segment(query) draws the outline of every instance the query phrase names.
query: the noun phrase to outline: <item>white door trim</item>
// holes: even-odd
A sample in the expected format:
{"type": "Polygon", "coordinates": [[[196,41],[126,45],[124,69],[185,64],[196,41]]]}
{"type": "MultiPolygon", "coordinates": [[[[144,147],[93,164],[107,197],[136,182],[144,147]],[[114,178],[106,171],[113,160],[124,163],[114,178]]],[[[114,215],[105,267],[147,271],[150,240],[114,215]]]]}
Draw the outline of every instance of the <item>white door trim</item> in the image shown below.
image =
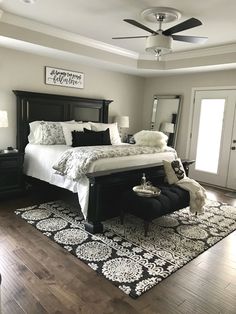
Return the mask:
{"type": "Polygon", "coordinates": [[[200,87],[193,87],[191,90],[190,108],[189,113],[189,117],[190,117],[188,122],[187,133],[188,134],[186,148],[186,153],[185,151],[186,158],[189,158],[190,154],[190,148],[191,136],[192,128],[194,104],[196,91],[215,90],[236,90],[236,85],[234,86],[218,86],[200,87]]]}

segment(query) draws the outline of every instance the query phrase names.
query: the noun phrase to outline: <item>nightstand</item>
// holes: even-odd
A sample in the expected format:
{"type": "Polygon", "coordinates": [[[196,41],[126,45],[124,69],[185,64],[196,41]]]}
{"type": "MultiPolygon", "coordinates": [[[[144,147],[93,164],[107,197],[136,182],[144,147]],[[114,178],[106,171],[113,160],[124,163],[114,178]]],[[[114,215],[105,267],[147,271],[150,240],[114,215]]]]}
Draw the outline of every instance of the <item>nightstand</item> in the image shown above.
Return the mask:
{"type": "Polygon", "coordinates": [[[23,167],[24,153],[16,152],[10,152],[6,153],[2,152],[0,154],[0,198],[9,196],[14,194],[17,193],[23,192],[24,188],[23,173],[23,167]]]}
{"type": "Polygon", "coordinates": [[[194,164],[195,162],[195,160],[183,159],[181,159],[181,161],[185,170],[187,177],[189,173],[189,169],[190,165],[194,164]]]}

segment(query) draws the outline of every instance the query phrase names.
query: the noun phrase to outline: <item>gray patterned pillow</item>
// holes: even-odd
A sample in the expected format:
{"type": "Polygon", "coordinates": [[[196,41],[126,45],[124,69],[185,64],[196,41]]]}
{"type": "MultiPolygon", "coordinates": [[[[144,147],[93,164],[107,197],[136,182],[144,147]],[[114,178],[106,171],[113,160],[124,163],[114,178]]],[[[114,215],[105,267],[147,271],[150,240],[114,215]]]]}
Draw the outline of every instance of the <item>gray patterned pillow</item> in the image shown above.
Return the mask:
{"type": "Polygon", "coordinates": [[[40,144],[47,145],[64,145],[66,144],[64,136],[62,127],[60,123],[58,122],[51,122],[41,121],[40,123],[41,135],[40,144]]]}

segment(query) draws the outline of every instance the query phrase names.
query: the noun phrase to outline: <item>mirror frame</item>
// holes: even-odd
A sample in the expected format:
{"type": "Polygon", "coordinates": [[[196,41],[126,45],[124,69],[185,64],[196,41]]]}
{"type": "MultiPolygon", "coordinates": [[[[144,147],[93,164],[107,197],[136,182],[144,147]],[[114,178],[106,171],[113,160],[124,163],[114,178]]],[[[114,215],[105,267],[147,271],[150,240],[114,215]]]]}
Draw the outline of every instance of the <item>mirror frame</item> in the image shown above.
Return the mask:
{"type": "MultiPolygon", "coordinates": [[[[175,130],[171,139],[172,140],[172,144],[171,147],[176,148],[177,137],[178,133],[180,117],[182,104],[182,98],[184,98],[180,95],[154,95],[153,105],[152,109],[151,122],[151,130],[154,130],[155,124],[157,120],[158,106],[158,100],[162,100],[166,99],[169,100],[174,99],[178,99],[179,101],[177,113],[175,123],[175,130]]],[[[174,120],[170,121],[173,122],[173,121],[174,120]]]]}

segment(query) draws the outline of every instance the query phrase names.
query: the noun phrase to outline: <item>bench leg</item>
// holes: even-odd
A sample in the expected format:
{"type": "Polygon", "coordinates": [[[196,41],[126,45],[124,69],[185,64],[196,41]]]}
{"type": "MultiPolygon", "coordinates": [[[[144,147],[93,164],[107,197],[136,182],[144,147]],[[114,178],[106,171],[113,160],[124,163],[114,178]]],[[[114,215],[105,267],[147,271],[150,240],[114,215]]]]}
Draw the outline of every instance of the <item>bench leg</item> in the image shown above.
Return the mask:
{"type": "Polygon", "coordinates": [[[144,221],[144,235],[146,238],[149,226],[149,222],[148,221],[144,221]]]}

